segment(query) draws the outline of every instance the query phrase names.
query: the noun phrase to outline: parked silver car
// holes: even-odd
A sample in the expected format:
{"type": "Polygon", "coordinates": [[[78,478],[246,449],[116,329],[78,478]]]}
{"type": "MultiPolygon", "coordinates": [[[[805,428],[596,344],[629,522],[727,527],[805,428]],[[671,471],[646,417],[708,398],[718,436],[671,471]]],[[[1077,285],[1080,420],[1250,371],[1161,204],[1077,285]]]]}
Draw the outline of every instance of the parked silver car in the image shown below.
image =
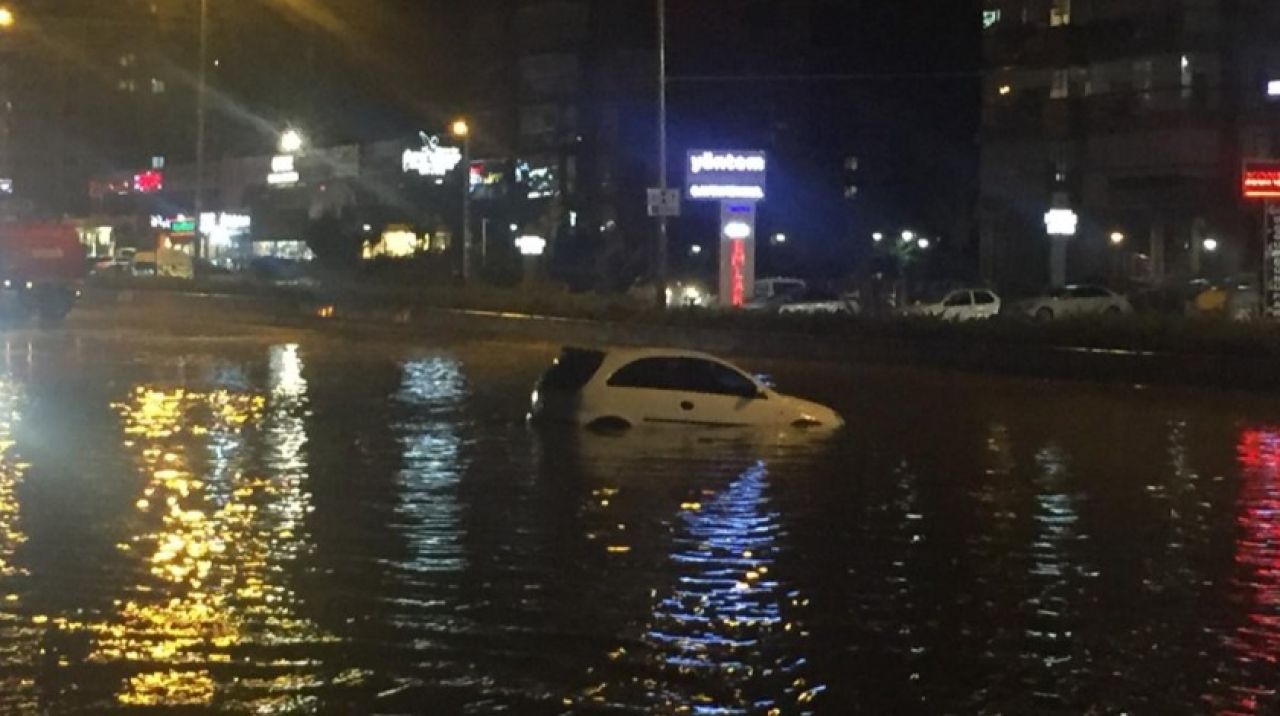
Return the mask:
{"type": "Polygon", "coordinates": [[[1127,298],[1104,287],[1089,285],[1070,285],[1048,291],[1044,295],[1015,304],[1015,311],[1039,320],[1044,321],[1068,317],[1095,315],[1119,315],[1133,313],[1133,308],[1127,298]]]}

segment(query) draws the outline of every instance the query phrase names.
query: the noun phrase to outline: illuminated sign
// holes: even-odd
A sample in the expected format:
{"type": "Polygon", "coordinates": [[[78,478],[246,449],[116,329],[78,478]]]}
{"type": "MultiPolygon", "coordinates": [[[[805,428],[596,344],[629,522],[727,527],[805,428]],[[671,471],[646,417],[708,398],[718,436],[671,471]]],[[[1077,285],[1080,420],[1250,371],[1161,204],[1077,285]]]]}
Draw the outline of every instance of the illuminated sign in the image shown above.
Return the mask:
{"type": "Polygon", "coordinates": [[[729,307],[741,307],[754,292],[755,278],[755,261],[756,203],[752,201],[740,202],[724,202],[721,207],[721,237],[719,289],[723,302],[729,307]]]}
{"type": "Polygon", "coordinates": [[[1044,219],[1047,231],[1050,236],[1072,237],[1076,235],[1078,229],[1079,217],[1073,210],[1059,208],[1048,211],[1044,219]]]}
{"type": "Polygon", "coordinates": [[[426,177],[442,178],[459,165],[463,158],[461,149],[456,147],[449,147],[441,146],[439,137],[422,134],[423,147],[419,149],[407,149],[402,156],[402,169],[404,173],[414,173],[426,177]]]}
{"type": "Polygon", "coordinates": [[[531,235],[525,235],[517,238],[514,242],[522,256],[531,257],[543,256],[547,245],[547,240],[543,237],[531,235]]]}
{"type": "Polygon", "coordinates": [[[1270,97],[1280,97],[1280,80],[1269,80],[1267,84],[1267,95],[1270,97]]]}
{"type": "Polygon", "coordinates": [[[1002,17],[1002,12],[999,8],[994,10],[984,10],[982,14],[983,24],[983,29],[989,29],[998,23],[1002,17]]]}
{"type": "Polygon", "coordinates": [[[1243,173],[1242,184],[1243,197],[1251,199],[1280,199],[1280,161],[1250,161],[1245,164],[1243,173]]]}
{"type": "Polygon", "coordinates": [[[0,178],[0,194],[11,195],[14,193],[14,183],[12,179],[8,178],[0,178]]]}
{"type": "Polygon", "coordinates": [[[194,218],[179,218],[172,221],[170,227],[170,232],[174,234],[195,234],[196,222],[194,218]]]}
{"type": "Polygon", "coordinates": [[[733,240],[730,244],[730,262],[731,272],[730,281],[731,289],[730,294],[732,306],[738,308],[744,306],[746,294],[746,240],[733,240]]]}
{"type": "Polygon", "coordinates": [[[134,175],[132,182],[132,187],[135,192],[144,194],[157,193],[163,190],[164,186],[164,176],[162,172],[155,170],[150,170],[134,175]]]}
{"type": "Polygon", "coordinates": [[[724,236],[732,240],[744,240],[751,237],[753,233],[753,229],[748,223],[741,221],[734,221],[727,224],[723,230],[724,236]]]}
{"type": "Polygon", "coordinates": [[[296,168],[296,158],[292,155],[278,155],[272,158],[271,167],[271,172],[268,176],[268,184],[275,186],[285,186],[297,184],[300,180],[300,175],[296,168]]]}
{"type": "Polygon", "coordinates": [[[686,169],[686,193],[691,200],[725,200],[762,201],[766,195],[767,158],[765,152],[745,150],[714,151],[709,149],[689,151],[686,169]]]}

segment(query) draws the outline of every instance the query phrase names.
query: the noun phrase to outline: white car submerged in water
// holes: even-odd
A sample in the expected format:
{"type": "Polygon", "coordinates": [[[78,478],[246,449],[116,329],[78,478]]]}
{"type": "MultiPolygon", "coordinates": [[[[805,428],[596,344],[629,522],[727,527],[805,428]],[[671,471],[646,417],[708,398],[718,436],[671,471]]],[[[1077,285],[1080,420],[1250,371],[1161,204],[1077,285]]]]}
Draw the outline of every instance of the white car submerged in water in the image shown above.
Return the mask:
{"type": "Polygon", "coordinates": [[[831,408],[778,393],[740,369],[713,356],[694,352],[660,349],[616,349],[608,351],[566,348],[553,366],[540,379],[533,394],[531,418],[537,422],[562,423],[601,428],[625,428],[656,424],[710,427],[781,427],[835,429],[844,425],[843,419],[831,408]]]}

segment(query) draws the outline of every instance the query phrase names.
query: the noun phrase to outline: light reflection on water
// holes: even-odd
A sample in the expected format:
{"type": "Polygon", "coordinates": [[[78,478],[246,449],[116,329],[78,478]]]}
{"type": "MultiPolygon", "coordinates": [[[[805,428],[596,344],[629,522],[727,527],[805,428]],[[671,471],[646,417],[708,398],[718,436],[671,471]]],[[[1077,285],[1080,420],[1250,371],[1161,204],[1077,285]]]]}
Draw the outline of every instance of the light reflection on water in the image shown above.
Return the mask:
{"type": "Polygon", "coordinates": [[[1243,617],[1223,638],[1229,662],[1223,665],[1214,679],[1215,688],[1208,699],[1218,713],[1231,716],[1275,713],[1280,704],[1277,692],[1280,687],[1280,430],[1249,429],[1242,433],[1238,449],[1239,460],[1243,471],[1236,518],[1238,529],[1235,558],[1236,570],[1232,579],[1233,595],[1243,617]]]}
{"type": "Polygon", "coordinates": [[[701,714],[808,712],[827,685],[810,681],[803,673],[806,660],[797,647],[808,635],[796,614],[809,603],[801,592],[781,584],[776,574],[781,548],[777,542],[783,526],[768,494],[768,467],[761,463],[746,470],[723,490],[709,494],[701,501],[682,502],[670,559],[675,576],[674,585],[655,597],[652,611],[638,644],[613,650],[608,657],[623,676],[588,687],[578,700],[593,707],[671,713],[685,710],[701,714]]]}
{"type": "Polygon", "coordinates": [[[851,430],[820,446],[679,431],[617,437],[533,433],[521,423],[528,387],[548,356],[534,349],[375,350],[287,345],[140,357],[127,348],[68,354],[57,363],[14,349],[0,396],[0,713],[174,709],[184,712],[319,713],[1161,713],[1274,713],[1280,651],[1280,432],[1237,426],[1272,422],[1264,406],[1198,397],[1161,402],[1143,394],[1084,395],[1078,385],[1019,388],[961,379],[776,365],[768,369],[784,389],[812,380],[851,418],[851,430]],[[82,538],[107,544],[93,580],[69,574],[82,538]],[[60,440],[83,454],[84,481],[43,446],[60,440]],[[74,416],[102,413],[103,426],[74,416]],[[32,434],[64,425],[67,435],[32,434]]]}
{"type": "Polygon", "coordinates": [[[220,686],[213,673],[221,666],[266,649],[280,649],[293,644],[319,645],[329,639],[295,611],[299,599],[282,579],[285,569],[305,551],[304,519],[309,511],[305,446],[306,386],[296,345],[272,349],[267,395],[138,386],[129,400],[115,405],[124,426],[124,444],[146,481],[135,503],[134,534],[117,546],[126,557],[145,566],[145,577],[116,600],[117,612],[101,621],[80,621],[59,616],[51,621],[62,632],[87,635],[92,642],[86,661],[106,667],[130,666],[114,698],[122,706],[211,706],[225,699],[265,712],[307,704],[306,688],[314,686],[312,660],[264,660],[257,675],[220,686]],[[246,442],[247,435],[260,435],[262,458],[256,460],[246,442]]]}
{"type": "Polygon", "coordinates": [[[35,690],[34,667],[39,658],[39,625],[33,625],[25,615],[24,579],[30,573],[15,560],[18,550],[28,540],[22,529],[21,505],[17,496],[27,467],[16,454],[15,425],[21,418],[21,409],[24,398],[21,388],[11,377],[0,378],[0,601],[0,665],[0,711],[7,713],[35,713],[33,702],[35,690]]]}

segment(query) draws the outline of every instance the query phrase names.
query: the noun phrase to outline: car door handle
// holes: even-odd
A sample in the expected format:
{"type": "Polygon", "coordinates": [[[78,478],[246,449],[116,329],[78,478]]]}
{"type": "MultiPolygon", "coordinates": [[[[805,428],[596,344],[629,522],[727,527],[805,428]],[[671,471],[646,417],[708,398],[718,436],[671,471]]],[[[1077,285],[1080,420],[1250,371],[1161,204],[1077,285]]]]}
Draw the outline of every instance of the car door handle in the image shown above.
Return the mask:
{"type": "Polygon", "coordinates": [[[685,411],[692,411],[695,407],[694,403],[690,401],[682,401],[680,404],[681,409],[685,411]]]}

